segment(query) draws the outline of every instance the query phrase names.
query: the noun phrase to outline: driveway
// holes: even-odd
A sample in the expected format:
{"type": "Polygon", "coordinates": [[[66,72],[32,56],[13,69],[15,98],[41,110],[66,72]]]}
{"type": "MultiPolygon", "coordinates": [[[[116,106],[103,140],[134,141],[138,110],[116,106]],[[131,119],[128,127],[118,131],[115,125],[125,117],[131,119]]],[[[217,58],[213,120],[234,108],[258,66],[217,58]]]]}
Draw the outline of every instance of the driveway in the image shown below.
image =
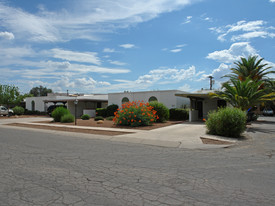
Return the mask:
{"type": "Polygon", "coordinates": [[[74,206],[93,205],[187,205],[273,205],[275,201],[275,147],[274,118],[264,119],[251,127],[248,133],[252,138],[234,147],[211,149],[192,149],[160,147],[103,140],[90,138],[86,135],[71,133],[62,133],[53,131],[47,132],[40,132],[40,130],[28,130],[0,126],[0,199],[1,205],[18,205],[22,206],[51,205],[70,205],[74,206]]]}

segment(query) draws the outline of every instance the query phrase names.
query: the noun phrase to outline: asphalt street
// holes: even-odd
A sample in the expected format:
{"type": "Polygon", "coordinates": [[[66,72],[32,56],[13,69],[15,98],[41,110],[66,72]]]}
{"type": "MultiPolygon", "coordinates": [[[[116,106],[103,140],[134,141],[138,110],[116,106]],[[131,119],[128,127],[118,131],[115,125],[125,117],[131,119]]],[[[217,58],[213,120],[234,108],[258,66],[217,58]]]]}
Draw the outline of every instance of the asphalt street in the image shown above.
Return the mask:
{"type": "Polygon", "coordinates": [[[275,117],[262,118],[248,130],[249,140],[242,141],[237,145],[229,148],[209,149],[193,149],[171,148],[135,144],[89,138],[88,135],[80,134],[76,135],[63,132],[49,132],[0,126],[0,206],[18,205],[22,206],[29,205],[70,205],[74,206],[91,205],[139,205],[270,205],[274,205],[275,197],[275,117]]]}

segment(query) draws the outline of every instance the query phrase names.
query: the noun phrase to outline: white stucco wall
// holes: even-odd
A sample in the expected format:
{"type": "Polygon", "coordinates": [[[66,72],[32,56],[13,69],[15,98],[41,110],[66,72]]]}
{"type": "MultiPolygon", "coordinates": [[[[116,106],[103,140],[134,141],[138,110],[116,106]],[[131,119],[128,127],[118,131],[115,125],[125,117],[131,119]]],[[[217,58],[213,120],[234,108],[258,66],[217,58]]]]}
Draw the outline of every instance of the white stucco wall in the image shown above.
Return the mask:
{"type": "Polygon", "coordinates": [[[188,98],[180,97],[175,96],[175,93],[180,92],[177,90],[167,90],[163,91],[154,91],[134,92],[112,93],[108,93],[108,105],[115,104],[121,107],[123,98],[126,97],[131,101],[141,101],[148,102],[149,98],[153,96],[157,98],[158,102],[162,103],[170,109],[171,108],[179,108],[183,106],[184,105],[188,105],[189,107],[189,100],[188,98]]]}
{"type": "Polygon", "coordinates": [[[45,105],[43,101],[44,100],[48,98],[47,96],[42,96],[44,97],[29,97],[25,98],[26,104],[26,109],[32,111],[32,102],[33,100],[35,102],[35,106],[34,111],[36,111],[45,112],[47,107],[51,104],[46,105],[48,104],[45,105]]]}

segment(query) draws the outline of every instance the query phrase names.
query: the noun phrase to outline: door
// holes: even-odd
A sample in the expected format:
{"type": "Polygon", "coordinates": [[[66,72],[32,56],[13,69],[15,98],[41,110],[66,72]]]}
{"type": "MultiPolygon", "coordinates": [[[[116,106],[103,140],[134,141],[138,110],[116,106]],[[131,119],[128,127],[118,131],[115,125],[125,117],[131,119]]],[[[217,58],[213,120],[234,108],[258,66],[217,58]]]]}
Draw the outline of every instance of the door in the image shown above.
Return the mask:
{"type": "Polygon", "coordinates": [[[203,102],[201,101],[197,101],[197,106],[198,114],[198,118],[201,119],[203,118],[203,102]]]}

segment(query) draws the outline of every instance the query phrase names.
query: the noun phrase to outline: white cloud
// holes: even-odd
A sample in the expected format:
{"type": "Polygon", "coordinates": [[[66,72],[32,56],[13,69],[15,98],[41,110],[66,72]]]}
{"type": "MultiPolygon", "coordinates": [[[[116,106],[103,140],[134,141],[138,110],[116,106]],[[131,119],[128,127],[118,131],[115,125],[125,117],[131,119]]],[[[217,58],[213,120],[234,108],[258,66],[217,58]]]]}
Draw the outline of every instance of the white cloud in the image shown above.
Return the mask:
{"type": "Polygon", "coordinates": [[[275,0],[269,0],[272,4],[273,2],[274,4],[275,0]]]}
{"type": "Polygon", "coordinates": [[[133,44],[121,44],[123,45],[118,45],[121,47],[127,49],[133,48],[136,46],[133,44]]]}
{"type": "Polygon", "coordinates": [[[108,48],[104,48],[103,51],[103,52],[108,53],[114,53],[115,51],[115,49],[108,48]]]}
{"type": "Polygon", "coordinates": [[[187,69],[169,69],[171,68],[163,69],[157,69],[149,71],[149,73],[145,75],[139,77],[135,82],[140,84],[143,83],[148,84],[152,84],[157,82],[164,81],[167,83],[172,83],[179,82],[183,80],[192,80],[193,77],[195,77],[197,73],[196,72],[195,66],[192,66],[187,69]]]}
{"type": "Polygon", "coordinates": [[[239,21],[235,24],[228,25],[220,27],[214,27],[209,29],[219,34],[217,39],[220,41],[226,41],[227,37],[230,38],[231,41],[246,40],[247,40],[260,37],[261,38],[265,38],[269,37],[271,38],[275,37],[275,33],[271,32],[272,28],[264,26],[268,23],[262,20],[252,21],[247,22],[243,20],[239,21]],[[232,34],[232,38],[228,37],[228,36],[232,34]]]}
{"type": "Polygon", "coordinates": [[[215,77],[213,78],[216,80],[221,80],[221,78],[225,75],[229,74],[230,72],[230,68],[232,68],[228,65],[223,63],[221,63],[218,68],[215,69],[211,72],[213,73],[207,74],[203,74],[199,80],[198,81],[206,80],[209,76],[215,77]]]}
{"type": "Polygon", "coordinates": [[[181,49],[173,49],[171,50],[170,51],[170,52],[175,53],[181,52],[183,50],[181,49]]]}
{"type": "Polygon", "coordinates": [[[47,8],[40,6],[40,10],[37,14],[32,14],[24,10],[12,7],[0,1],[0,11],[1,26],[12,32],[18,38],[26,39],[32,41],[45,41],[49,42],[66,41],[73,39],[79,39],[100,40],[100,33],[108,33],[113,32],[118,28],[126,28],[132,25],[153,19],[157,17],[161,14],[181,9],[186,6],[197,1],[192,0],[179,0],[181,1],[167,0],[158,1],[152,0],[142,0],[138,1],[134,0],[119,0],[115,1],[103,0],[99,1],[81,0],[76,1],[62,2],[61,3],[62,10],[47,10],[47,8]]]}
{"type": "Polygon", "coordinates": [[[240,42],[236,43],[233,43],[228,50],[224,49],[226,50],[215,51],[211,53],[210,52],[206,58],[214,60],[219,62],[226,63],[230,63],[234,62],[242,57],[246,57],[250,55],[254,55],[256,54],[256,50],[248,43],[250,42],[240,42]]]}
{"type": "Polygon", "coordinates": [[[99,65],[101,64],[100,60],[97,56],[97,53],[93,52],[77,52],[55,48],[55,49],[50,50],[53,52],[53,57],[65,60],[79,62],[91,63],[94,64],[99,65]]]}
{"type": "Polygon", "coordinates": [[[122,66],[126,65],[126,63],[125,62],[115,61],[109,61],[110,63],[115,65],[122,66]]]}
{"type": "Polygon", "coordinates": [[[176,48],[181,48],[186,46],[186,44],[179,44],[181,45],[176,45],[176,48]]]}
{"type": "Polygon", "coordinates": [[[192,91],[191,86],[188,84],[184,84],[184,85],[179,87],[178,89],[184,91],[188,92],[192,91]]]}
{"type": "Polygon", "coordinates": [[[9,32],[5,32],[7,31],[3,32],[0,32],[0,38],[2,38],[10,40],[14,39],[14,37],[13,33],[9,32]]]}
{"type": "Polygon", "coordinates": [[[192,16],[187,16],[182,24],[187,24],[191,22],[192,16]]]}
{"type": "Polygon", "coordinates": [[[260,37],[263,38],[271,37],[271,38],[275,37],[275,33],[270,33],[263,31],[254,31],[246,33],[240,35],[232,36],[231,40],[233,41],[246,40],[248,39],[260,37]]]}

